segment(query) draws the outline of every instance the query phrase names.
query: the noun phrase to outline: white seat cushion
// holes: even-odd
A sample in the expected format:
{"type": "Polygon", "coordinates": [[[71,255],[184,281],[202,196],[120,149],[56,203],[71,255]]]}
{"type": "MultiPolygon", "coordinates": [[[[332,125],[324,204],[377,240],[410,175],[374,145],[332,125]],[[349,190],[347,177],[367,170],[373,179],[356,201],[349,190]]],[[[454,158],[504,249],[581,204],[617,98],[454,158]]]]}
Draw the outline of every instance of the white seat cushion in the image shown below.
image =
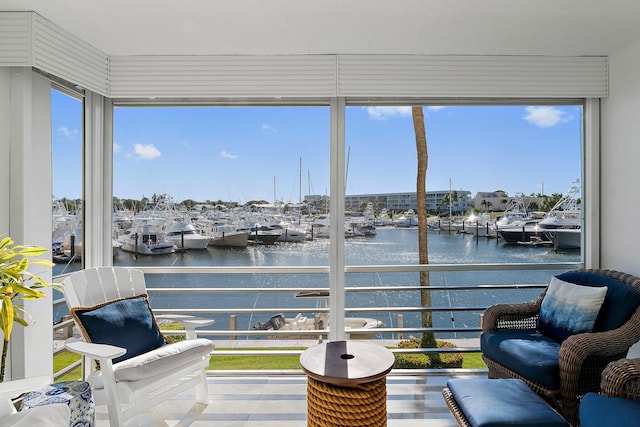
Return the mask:
{"type": "MultiPolygon", "coordinates": [[[[166,345],[143,354],[123,361],[113,365],[116,381],[135,381],[150,378],[158,375],[162,375],[184,366],[187,366],[200,360],[214,350],[214,345],[212,341],[204,338],[188,340],[166,345]]],[[[100,370],[89,375],[88,381],[93,388],[103,388],[104,384],[100,370]]]]}

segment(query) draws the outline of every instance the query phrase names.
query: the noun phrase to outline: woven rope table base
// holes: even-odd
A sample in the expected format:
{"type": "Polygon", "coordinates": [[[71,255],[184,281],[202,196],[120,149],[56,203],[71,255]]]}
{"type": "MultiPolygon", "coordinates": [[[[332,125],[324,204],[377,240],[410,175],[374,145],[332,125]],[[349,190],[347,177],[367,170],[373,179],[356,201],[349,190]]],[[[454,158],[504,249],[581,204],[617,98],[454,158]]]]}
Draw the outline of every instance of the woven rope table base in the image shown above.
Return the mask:
{"type": "Polygon", "coordinates": [[[307,391],[307,400],[308,412],[307,427],[314,427],[342,426],[349,427],[363,426],[372,427],[383,427],[387,425],[386,392],[386,381],[384,377],[375,381],[350,387],[343,387],[321,382],[309,377],[307,391]]]}

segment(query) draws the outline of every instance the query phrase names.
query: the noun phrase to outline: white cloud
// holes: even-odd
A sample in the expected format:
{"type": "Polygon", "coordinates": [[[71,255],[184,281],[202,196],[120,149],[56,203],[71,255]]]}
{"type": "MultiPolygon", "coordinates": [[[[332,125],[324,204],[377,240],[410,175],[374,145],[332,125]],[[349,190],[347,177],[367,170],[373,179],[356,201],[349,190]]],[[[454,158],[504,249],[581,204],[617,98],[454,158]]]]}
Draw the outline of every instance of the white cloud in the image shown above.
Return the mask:
{"type": "Polygon", "coordinates": [[[134,154],[139,158],[145,160],[151,160],[161,156],[161,152],[152,144],[142,145],[144,144],[134,144],[134,154]]]}
{"type": "Polygon", "coordinates": [[[225,150],[224,150],[220,152],[220,156],[224,158],[230,159],[234,159],[238,158],[238,155],[235,155],[230,153],[225,150]]]}
{"type": "Polygon", "coordinates": [[[266,124],[262,124],[261,127],[262,129],[266,131],[270,131],[276,133],[277,133],[277,129],[273,127],[270,125],[266,124]]]}
{"type": "Polygon", "coordinates": [[[427,109],[431,111],[438,111],[446,108],[446,106],[428,106],[427,109]]]}
{"type": "Polygon", "coordinates": [[[407,106],[403,107],[366,107],[366,109],[370,119],[377,120],[385,120],[391,117],[400,116],[411,116],[411,107],[407,106]]]}
{"type": "Polygon", "coordinates": [[[545,128],[554,126],[560,123],[564,123],[569,121],[573,118],[559,108],[548,106],[530,106],[526,108],[526,113],[522,118],[538,127],[545,128]]]}
{"type": "Polygon", "coordinates": [[[71,130],[66,127],[63,126],[63,127],[58,128],[58,132],[62,134],[67,138],[70,138],[78,134],[78,130],[76,129],[71,130]]]}
{"type": "Polygon", "coordinates": [[[122,147],[118,144],[114,142],[113,145],[113,151],[114,153],[118,153],[122,151],[122,147]]]}

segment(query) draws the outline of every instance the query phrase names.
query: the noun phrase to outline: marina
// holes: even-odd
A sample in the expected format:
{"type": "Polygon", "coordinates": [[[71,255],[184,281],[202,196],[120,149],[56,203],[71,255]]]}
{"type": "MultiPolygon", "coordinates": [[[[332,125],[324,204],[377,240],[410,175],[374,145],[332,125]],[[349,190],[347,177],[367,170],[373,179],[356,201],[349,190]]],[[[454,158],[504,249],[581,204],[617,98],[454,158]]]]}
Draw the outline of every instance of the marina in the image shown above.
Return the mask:
{"type": "MultiPolygon", "coordinates": [[[[329,213],[314,215],[303,214],[301,206],[287,209],[277,204],[240,206],[215,205],[188,210],[167,195],[157,196],[153,207],[135,214],[120,208],[113,216],[113,264],[117,266],[146,267],[182,267],[233,268],[233,273],[197,274],[147,274],[147,281],[154,310],[195,312],[215,320],[216,338],[245,337],[249,339],[310,339],[326,337],[329,326],[329,273],[306,273],[292,274],[252,273],[253,268],[329,267],[331,217],[329,213]]],[[[509,271],[509,264],[545,264],[581,262],[580,186],[576,182],[547,212],[531,211],[520,194],[512,198],[505,211],[500,213],[472,212],[467,216],[429,217],[427,221],[429,263],[456,266],[494,264],[501,266],[500,271],[452,268],[428,273],[429,295],[434,326],[446,338],[476,338],[483,310],[492,304],[524,301],[535,297],[541,288],[488,291],[485,286],[523,283],[545,285],[553,271],[509,271]]],[[[422,291],[414,287],[422,283],[419,271],[387,271],[382,268],[374,272],[345,274],[345,326],[348,334],[363,339],[394,339],[399,328],[418,329],[422,326],[422,291]]],[[[418,262],[418,217],[413,209],[392,215],[383,209],[376,214],[373,203],[367,203],[360,212],[347,212],[344,218],[345,266],[415,266],[418,262]]],[[[57,244],[64,257],[54,270],[54,275],[79,269],[81,252],[63,245],[76,240],[61,231],[65,225],[73,234],[81,230],[80,224],[64,211],[60,203],[54,203],[56,233],[63,243],[57,244]]],[[[63,306],[55,310],[54,321],[67,314],[63,306]]]]}

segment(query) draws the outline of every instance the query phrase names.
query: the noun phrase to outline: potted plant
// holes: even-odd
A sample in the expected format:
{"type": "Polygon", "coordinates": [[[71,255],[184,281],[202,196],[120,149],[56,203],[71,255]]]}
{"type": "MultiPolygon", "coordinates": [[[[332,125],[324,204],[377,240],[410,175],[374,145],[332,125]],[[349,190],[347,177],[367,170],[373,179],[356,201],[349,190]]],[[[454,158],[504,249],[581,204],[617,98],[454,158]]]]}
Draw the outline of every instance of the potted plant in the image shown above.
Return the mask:
{"type": "Polygon", "coordinates": [[[9,237],[5,237],[0,240],[0,329],[3,334],[3,344],[0,362],[0,382],[4,382],[6,359],[9,342],[15,321],[22,326],[29,326],[25,318],[30,316],[20,305],[16,305],[17,301],[42,298],[47,295],[38,290],[52,285],[45,282],[39,277],[27,271],[30,265],[40,265],[50,267],[54,265],[51,261],[40,259],[29,260],[28,258],[38,256],[48,251],[44,247],[29,245],[15,245],[13,240],[9,237]]]}

